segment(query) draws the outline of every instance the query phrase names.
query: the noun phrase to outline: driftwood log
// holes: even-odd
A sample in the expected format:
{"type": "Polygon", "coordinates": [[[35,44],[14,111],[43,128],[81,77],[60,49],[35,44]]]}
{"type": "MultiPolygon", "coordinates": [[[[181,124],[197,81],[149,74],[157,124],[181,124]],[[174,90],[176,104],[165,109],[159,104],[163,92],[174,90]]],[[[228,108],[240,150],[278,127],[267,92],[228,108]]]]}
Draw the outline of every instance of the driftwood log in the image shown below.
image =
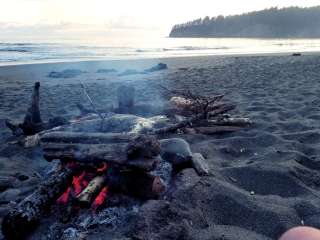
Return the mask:
{"type": "Polygon", "coordinates": [[[228,133],[237,131],[245,129],[243,127],[233,126],[212,126],[210,127],[197,127],[193,128],[197,134],[198,133],[208,135],[212,135],[219,134],[228,133]]]}
{"type": "Polygon", "coordinates": [[[4,236],[8,239],[16,240],[17,239],[24,239],[33,228],[36,227],[37,223],[41,218],[43,214],[56,200],[67,188],[71,184],[74,173],[73,170],[66,168],[55,172],[37,188],[34,193],[30,195],[21,202],[12,210],[4,217],[2,224],[2,229],[4,236]]]}
{"type": "Polygon", "coordinates": [[[56,159],[59,159],[65,161],[72,161],[87,165],[103,163],[104,162],[113,165],[139,169],[146,171],[152,170],[155,166],[157,162],[156,158],[160,152],[160,143],[155,137],[151,136],[141,135],[137,137],[133,135],[119,134],[79,133],[57,132],[54,132],[43,135],[41,138],[41,145],[43,149],[44,158],[49,161],[56,159]]]}
{"type": "Polygon", "coordinates": [[[212,118],[225,113],[234,109],[235,107],[234,105],[228,104],[221,104],[214,110],[209,112],[205,112],[200,114],[198,114],[192,117],[175,124],[168,127],[166,127],[158,129],[152,131],[153,134],[160,134],[171,133],[183,128],[190,126],[199,121],[207,118],[210,117],[212,118]]]}
{"type": "Polygon", "coordinates": [[[67,120],[61,117],[55,117],[51,119],[47,122],[43,122],[41,118],[40,109],[40,83],[36,82],[34,86],[30,107],[27,110],[23,123],[17,124],[12,123],[8,120],[6,120],[6,126],[11,130],[14,135],[33,135],[44,130],[49,129],[66,124],[67,124],[67,120]]]}

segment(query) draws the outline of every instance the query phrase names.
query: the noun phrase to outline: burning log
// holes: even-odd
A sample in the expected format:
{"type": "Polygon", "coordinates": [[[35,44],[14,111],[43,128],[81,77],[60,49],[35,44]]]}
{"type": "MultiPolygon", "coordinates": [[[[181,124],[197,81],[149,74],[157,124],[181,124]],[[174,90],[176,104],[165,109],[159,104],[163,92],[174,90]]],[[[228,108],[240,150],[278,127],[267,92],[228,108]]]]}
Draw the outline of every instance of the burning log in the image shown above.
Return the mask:
{"type": "Polygon", "coordinates": [[[99,175],[92,179],[86,188],[76,197],[76,201],[78,202],[80,206],[85,207],[90,207],[92,203],[95,198],[103,188],[105,186],[107,179],[106,173],[102,175],[99,175]]]}
{"type": "Polygon", "coordinates": [[[5,237],[12,240],[21,239],[25,238],[28,233],[35,227],[37,223],[41,218],[43,214],[58,197],[65,191],[72,181],[72,179],[74,172],[73,170],[66,168],[59,171],[55,171],[49,178],[42,183],[34,193],[30,195],[21,202],[4,217],[2,224],[2,230],[5,237]]]}

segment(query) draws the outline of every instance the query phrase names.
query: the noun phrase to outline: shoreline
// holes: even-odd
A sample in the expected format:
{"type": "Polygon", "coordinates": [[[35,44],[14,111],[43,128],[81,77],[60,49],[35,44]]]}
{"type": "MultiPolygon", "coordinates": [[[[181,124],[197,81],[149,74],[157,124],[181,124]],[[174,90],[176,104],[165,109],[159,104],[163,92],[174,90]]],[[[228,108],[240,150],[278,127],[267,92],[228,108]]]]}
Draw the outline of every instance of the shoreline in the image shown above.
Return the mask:
{"type": "Polygon", "coordinates": [[[287,51],[289,52],[269,53],[245,53],[215,54],[193,55],[180,56],[158,57],[144,57],[136,58],[114,59],[89,59],[79,60],[81,59],[67,61],[69,60],[54,61],[34,62],[8,63],[7,62],[5,66],[0,63],[0,70],[4,68],[22,66],[27,66],[48,65],[71,64],[77,64],[96,63],[105,64],[109,63],[130,62],[143,62],[157,60],[157,61],[164,60],[162,61],[171,60],[180,60],[184,59],[203,58],[223,58],[246,57],[263,57],[286,56],[292,56],[293,53],[300,53],[304,56],[311,56],[320,55],[320,51],[287,51]]]}

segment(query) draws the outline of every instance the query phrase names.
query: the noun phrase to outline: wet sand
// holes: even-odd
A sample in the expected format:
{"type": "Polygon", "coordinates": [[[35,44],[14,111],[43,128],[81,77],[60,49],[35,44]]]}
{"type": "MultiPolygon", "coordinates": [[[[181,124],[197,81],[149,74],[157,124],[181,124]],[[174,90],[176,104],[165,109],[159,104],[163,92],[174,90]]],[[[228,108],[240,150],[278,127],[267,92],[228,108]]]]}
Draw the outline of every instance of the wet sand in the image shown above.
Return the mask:
{"type": "MultiPolygon", "coordinates": [[[[225,98],[238,105],[233,114],[251,118],[255,124],[249,129],[217,136],[189,135],[182,136],[190,143],[193,152],[201,152],[207,160],[211,170],[211,175],[197,180],[188,187],[181,189],[174,194],[169,205],[164,201],[151,201],[142,208],[149,214],[144,228],[147,233],[155,239],[276,239],[286,230],[294,226],[306,225],[320,228],[320,83],[320,55],[315,54],[297,57],[288,56],[257,56],[197,57],[124,61],[66,63],[29,65],[0,67],[0,178],[9,179],[8,184],[0,189],[0,219],[4,216],[11,201],[19,201],[32,191],[41,179],[41,174],[49,165],[41,156],[39,149],[27,150],[17,146],[8,144],[10,133],[4,126],[5,118],[21,121],[28,106],[34,82],[41,81],[41,110],[44,120],[56,115],[72,118],[79,112],[74,105],[79,102],[89,105],[78,81],[84,82],[97,106],[102,108],[115,102],[117,87],[123,84],[134,84],[137,90],[137,102],[161,101],[158,84],[177,90],[190,90],[195,93],[208,94],[225,94],[225,98]],[[169,69],[147,74],[119,75],[127,69],[134,69],[138,71],[152,67],[160,62],[166,63],[169,69]],[[49,78],[49,73],[53,71],[60,72],[66,69],[77,69],[83,72],[70,78],[49,78]],[[106,73],[97,73],[98,69],[116,69],[117,72],[106,73]],[[157,216],[156,212],[162,212],[161,216],[157,216]]],[[[96,235],[87,239],[99,239],[96,235]]]]}

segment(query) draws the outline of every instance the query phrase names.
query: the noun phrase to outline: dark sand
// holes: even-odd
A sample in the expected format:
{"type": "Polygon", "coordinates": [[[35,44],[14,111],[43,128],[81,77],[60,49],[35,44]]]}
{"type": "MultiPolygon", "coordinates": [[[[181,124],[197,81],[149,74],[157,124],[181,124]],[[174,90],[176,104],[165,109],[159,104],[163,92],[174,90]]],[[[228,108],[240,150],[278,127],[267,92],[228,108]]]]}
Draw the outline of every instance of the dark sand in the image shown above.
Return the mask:
{"type": "MultiPolygon", "coordinates": [[[[212,175],[199,179],[196,175],[189,185],[175,192],[170,203],[163,201],[150,201],[140,210],[146,212],[145,219],[139,219],[139,227],[133,230],[149,239],[233,239],[276,239],[285,231],[293,226],[306,225],[320,228],[320,82],[320,55],[312,55],[297,57],[287,56],[199,57],[155,60],[68,63],[0,67],[0,178],[10,177],[7,190],[0,192],[0,219],[4,216],[11,201],[18,201],[31,192],[40,180],[40,175],[48,164],[42,158],[38,150],[26,150],[6,143],[10,133],[4,126],[4,119],[22,120],[30,98],[34,81],[41,81],[41,108],[44,120],[53,115],[60,115],[70,118],[77,115],[76,102],[88,103],[79,85],[79,78],[86,84],[92,97],[100,108],[115,101],[117,87],[126,82],[134,84],[137,89],[138,101],[161,101],[157,87],[160,83],[172,89],[188,89],[200,94],[225,94],[227,99],[238,105],[233,114],[250,117],[256,124],[248,130],[218,136],[188,135],[183,136],[191,145],[193,151],[202,153],[209,163],[212,175]],[[149,74],[117,76],[126,69],[142,70],[151,67],[160,62],[168,64],[169,69],[149,74]],[[46,77],[52,71],[61,71],[65,69],[79,69],[86,72],[74,77],[63,79],[46,77]],[[116,69],[118,73],[97,73],[97,69],[116,69]],[[22,173],[30,178],[24,181],[18,179],[22,173]]],[[[100,233],[89,235],[88,239],[103,239],[103,229],[100,233]]]]}

